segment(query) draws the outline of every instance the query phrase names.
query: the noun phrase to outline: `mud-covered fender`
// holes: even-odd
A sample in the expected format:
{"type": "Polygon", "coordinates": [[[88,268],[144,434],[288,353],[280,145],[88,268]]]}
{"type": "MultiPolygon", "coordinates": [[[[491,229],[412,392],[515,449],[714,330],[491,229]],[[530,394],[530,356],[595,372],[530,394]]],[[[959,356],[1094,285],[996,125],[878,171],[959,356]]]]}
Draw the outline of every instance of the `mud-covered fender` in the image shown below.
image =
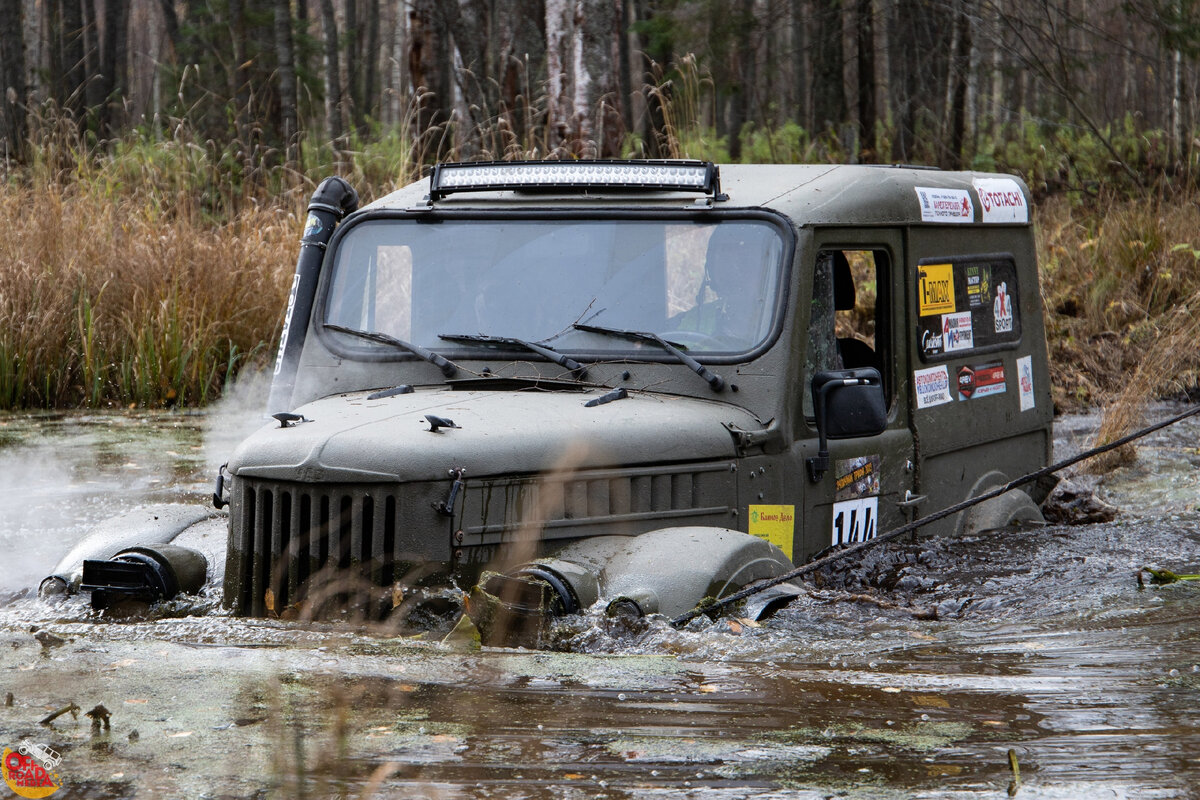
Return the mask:
{"type": "MultiPolygon", "coordinates": [[[[706,598],[718,599],[738,591],[753,582],[783,574],[794,566],[781,550],[763,539],[726,528],[692,526],[667,528],[635,536],[601,536],[575,541],[528,565],[550,573],[571,589],[580,609],[601,601],[611,610],[628,610],[641,615],[657,613],[673,618],[694,608],[706,598]]],[[[750,614],[757,617],[768,600],[796,594],[796,589],[786,585],[760,599],[750,614]]]]}
{"type": "Polygon", "coordinates": [[[129,548],[149,545],[172,544],[193,549],[203,554],[208,563],[207,583],[220,585],[223,579],[227,533],[227,515],[206,506],[179,504],[159,504],[141,507],[99,523],[59,561],[51,575],[41,581],[38,592],[43,596],[77,592],[80,585],[84,560],[107,560],[129,548]]]}
{"type": "MultiPolygon", "coordinates": [[[[1045,521],[1039,507],[1027,493],[1020,489],[1014,489],[963,511],[960,516],[957,528],[958,535],[970,535],[1018,524],[1031,525],[1044,525],[1045,521]]],[[[1010,478],[997,471],[991,471],[980,477],[971,491],[970,497],[977,497],[1008,483],[1010,478]]]]}

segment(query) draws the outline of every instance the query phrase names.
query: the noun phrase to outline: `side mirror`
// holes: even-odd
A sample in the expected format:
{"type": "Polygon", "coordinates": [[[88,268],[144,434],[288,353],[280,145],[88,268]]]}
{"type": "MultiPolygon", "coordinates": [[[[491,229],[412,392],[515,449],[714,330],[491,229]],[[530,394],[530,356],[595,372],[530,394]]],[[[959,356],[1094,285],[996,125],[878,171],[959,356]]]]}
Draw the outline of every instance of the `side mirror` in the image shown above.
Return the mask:
{"type": "Polygon", "coordinates": [[[820,371],[812,379],[812,389],[819,444],[818,454],[806,460],[810,480],[814,483],[819,482],[829,467],[828,439],[844,439],[878,435],[887,428],[887,405],[879,372],[872,367],[848,370],[820,371]]]}

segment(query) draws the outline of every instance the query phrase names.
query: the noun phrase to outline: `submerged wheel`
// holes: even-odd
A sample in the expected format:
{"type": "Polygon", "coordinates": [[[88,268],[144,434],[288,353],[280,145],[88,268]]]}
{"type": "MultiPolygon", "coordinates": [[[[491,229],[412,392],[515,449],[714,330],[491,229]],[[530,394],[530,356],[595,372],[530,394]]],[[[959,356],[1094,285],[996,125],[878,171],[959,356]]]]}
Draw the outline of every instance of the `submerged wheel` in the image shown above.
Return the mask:
{"type": "Polygon", "coordinates": [[[1039,508],[1026,493],[1017,488],[982,503],[968,511],[960,528],[960,534],[973,534],[1013,526],[1023,525],[1036,526],[1044,525],[1045,521],[1039,508]]]}

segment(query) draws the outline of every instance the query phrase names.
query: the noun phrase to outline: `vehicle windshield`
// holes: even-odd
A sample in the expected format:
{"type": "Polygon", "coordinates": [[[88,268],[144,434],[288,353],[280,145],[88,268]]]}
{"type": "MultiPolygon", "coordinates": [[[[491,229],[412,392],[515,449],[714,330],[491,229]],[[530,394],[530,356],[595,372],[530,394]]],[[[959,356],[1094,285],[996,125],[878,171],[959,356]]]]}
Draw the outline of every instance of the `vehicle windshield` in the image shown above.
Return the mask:
{"type": "Polygon", "coordinates": [[[783,268],[784,240],[776,226],[761,219],[734,218],[703,224],[689,220],[455,219],[434,223],[388,219],[366,220],[346,232],[338,247],[325,304],[325,323],[389,336],[432,349],[469,349],[471,343],[444,339],[438,335],[487,335],[549,344],[557,351],[630,353],[666,361],[672,358],[659,347],[573,327],[574,323],[654,333],[694,355],[743,353],[763,343],[772,330],[783,268]]]}

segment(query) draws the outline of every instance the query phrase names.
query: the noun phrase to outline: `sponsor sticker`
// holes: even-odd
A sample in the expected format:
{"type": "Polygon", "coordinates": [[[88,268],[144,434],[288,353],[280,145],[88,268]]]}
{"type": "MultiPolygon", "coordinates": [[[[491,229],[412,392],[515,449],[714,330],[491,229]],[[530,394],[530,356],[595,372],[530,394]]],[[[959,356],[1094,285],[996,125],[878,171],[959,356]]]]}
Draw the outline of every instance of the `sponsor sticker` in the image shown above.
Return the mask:
{"type": "Polygon", "coordinates": [[[282,369],[286,346],[296,302],[300,276],[297,272],[294,276],[290,292],[276,361],[273,374],[278,376],[282,369]]]}
{"type": "Polygon", "coordinates": [[[986,265],[975,264],[967,266],[965,270],[968,305],[970,309],[983,308],[989,295],[990,289],[990,268],[986,265]]]}
{"type": "Polygon", "coordinates": [[[750,505],[749,510],[749,521],[748,532],[780,548],[787,556],[791,557],[793,544],[795,518],[794,505],[750,505]]]}
{"type": "Polygon", "coordinates": [[[881,458],[878,454],[837,461],[835,465],[835,500],[839,501],[859,498],[870,495],[877,495],[880,491],[880,470],[881,458]]]}
{"type": "Polygon", "coordinates": [[[1036,402],[1034,395],[1031,356],[1025,356],[1017,360],[1017,375],[1020,399],[1020,410],[1024,412],[1035,408],[1036,402]]]}
{"type": "Polygon", "coordinates": [[[979,196],[982,213],[982,221],[986,223],[1027,223],[1029,219],[1029,211],[1026,197],[1017,183],[1009,178],[978,178],[973,183],[979,196]]]}
{"type": "Polygon", "coordinates": [[[24,798],[43,798],[51,796],[61,788],[63,782],[56,771],[62,760],[58,753],[46,745],[25,738],[15,751],[6,747],[0,762],[5,783],[17,795],[24,798]]]}
{"type": "Polygon", "coordinates": [[[958,394],[960,401],[1002,393],[1006,391],[1006,375],[1002,361],[993,361],[983,364],[964,366],[959,369],[957,377],[958,394]]]}
{"type": "Polygon", "coordinates": [[[321,221],[315,214],[309,213],[307,217],[303,233],[301,238],[307,238],[321,232],[323,228],[321,221]]]}
{"type": "Polygon", "coordinates": [[[944,365],[913,371],[914,386],[917,408],[922,409],[954,401],[950,391],[950,384],[948,368],[944,365]]]}
{"type": "Polygon", "coordinates": [[[993,305],[994,329],[996,333],[1002,333],[1011,332],[1013,328],[1013,314],[1011,298],[1008,294],[1006,282],[1001,282],[996,288],[996,295],[993,305]]]}
{"type": "Polygon", "coordinates": [[[832,511],[833,516],[831,538],[831,544],[835,546],[855,543],[874,539],[877,534],[878,498],[874,496],[834,503],[832,511]]]}
{"type": "Polygon", "coordinates": [[[956,304],[952,264],[925,264],[918,267],[918,287],[919,315],[923,317],[956,312],[956,304]]]}
{"type": "Polygon", "coordinates": [[[952,352],[971,349],[974,345],[973,338],[972,315],[969,311],[955,314],[947,314],[942,316],[943,328],[943,345],[946,352],[952,352]]]}
{"type": "Polygon", "coordinates": [[[943,352],[943,339],[940,324],[936,330],[928,329],[922,330],[921,346],[923,355],[927,358],[931,356],[938,355],[943,352]]]}
{"type": "Polygon", "coordinates": [[[971,223],[974,219],[974,207],[969,190],[948,189],[927,187],[916,187],[915,191],[921,208],[922,221],[941,223],[971,223]]]}

